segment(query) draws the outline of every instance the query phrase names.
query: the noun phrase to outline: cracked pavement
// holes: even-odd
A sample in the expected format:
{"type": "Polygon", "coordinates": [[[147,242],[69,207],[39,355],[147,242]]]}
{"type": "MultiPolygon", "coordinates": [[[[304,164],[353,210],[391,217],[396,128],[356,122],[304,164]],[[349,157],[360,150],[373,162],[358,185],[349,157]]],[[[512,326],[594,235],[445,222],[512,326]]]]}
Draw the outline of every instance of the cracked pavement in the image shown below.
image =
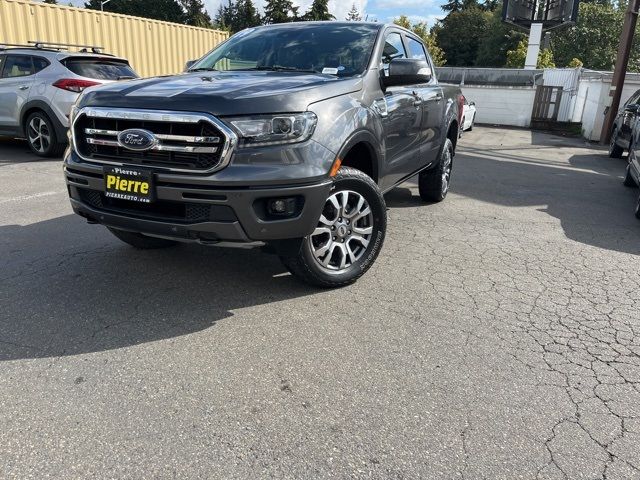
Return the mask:
{"type": "Polygon", "coordinates": [[[121,244],[101,226],[90,226],[70,212],[59,160],[43,161],[29,155],[24,143],[0,141],[0,418],[0,478],[265,478],[640,479],[640,224],[632,214],[638,191],[622,187],[624,161],[608,159],[604,151],[578,140],[527,131],[477,127],[462,138],[454,164],[451,194],[442,204],[424,205],[413,182],[388,193],[389,218],[386,242],[375,265],[357,284],[337,291],[318,291],[295,282],[272,255],[191,245],[169,250],[137,252],[121,244]]]}

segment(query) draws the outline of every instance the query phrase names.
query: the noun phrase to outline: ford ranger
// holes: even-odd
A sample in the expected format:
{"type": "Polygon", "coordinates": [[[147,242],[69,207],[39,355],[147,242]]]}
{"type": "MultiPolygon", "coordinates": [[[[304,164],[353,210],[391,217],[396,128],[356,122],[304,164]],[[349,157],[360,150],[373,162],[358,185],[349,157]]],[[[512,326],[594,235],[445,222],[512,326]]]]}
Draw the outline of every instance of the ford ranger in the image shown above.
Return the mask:
{"type": "Polygon", "coordinates": [[[384,193],[417,174],[419,194],[427,202],[440,202],[447,195],[464,100],[458,88],[438,85],[433,63],[421,38],[399,26],[359,22],[301,22],[258,27],[239,32],[195,62],[183,74],[118,83],[87,89],[79,98],[71,114],[71,146],[65,154],[64,169],[73,210],[91,223],[103,224],[119,239],[139,249],[169,247],[179,241],[224,246],[260,246],[279,255],[289,271],[304,281],[321,287],[338,287],[354,282],[370,268],[383,246],[387,222],[384,193]]]}

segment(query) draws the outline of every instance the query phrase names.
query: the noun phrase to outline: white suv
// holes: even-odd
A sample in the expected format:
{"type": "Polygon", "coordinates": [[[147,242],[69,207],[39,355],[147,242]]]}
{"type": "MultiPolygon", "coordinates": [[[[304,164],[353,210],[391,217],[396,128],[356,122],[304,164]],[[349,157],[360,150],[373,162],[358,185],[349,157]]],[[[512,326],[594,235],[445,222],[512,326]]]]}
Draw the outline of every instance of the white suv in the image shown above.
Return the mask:
{"type": "Polygon", "coordinates": [[[69,113],[79,94],[87,87],[120,80],[138,78],[126,59],[100,53],[98,47],[31,42],[31,46],[0,45],[0,135],[6,135],[26,138],[31,149],[37,155],[50,157],[61,155],[67,143],[67,132],[69,125],[69,113]],[[63,51],[68,47],[78,47],[82,49],[77,52],[63,51]]]}

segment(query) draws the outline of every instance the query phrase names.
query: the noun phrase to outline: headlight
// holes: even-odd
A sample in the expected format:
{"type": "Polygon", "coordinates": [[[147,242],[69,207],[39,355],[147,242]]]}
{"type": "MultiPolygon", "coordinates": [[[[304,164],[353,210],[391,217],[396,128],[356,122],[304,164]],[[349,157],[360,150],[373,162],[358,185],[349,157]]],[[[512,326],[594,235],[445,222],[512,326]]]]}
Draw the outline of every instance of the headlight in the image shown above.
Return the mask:
{"type": "Polygon", "coordinates": [[[240,117],[229,119],[229,121],[240,134],[240,146],[267,145],[301,142],[306,140],[313,134],[317,121],[317,116],[311,112],[305,112],[296,114],[286,114],[263,116],[240,117]]]}

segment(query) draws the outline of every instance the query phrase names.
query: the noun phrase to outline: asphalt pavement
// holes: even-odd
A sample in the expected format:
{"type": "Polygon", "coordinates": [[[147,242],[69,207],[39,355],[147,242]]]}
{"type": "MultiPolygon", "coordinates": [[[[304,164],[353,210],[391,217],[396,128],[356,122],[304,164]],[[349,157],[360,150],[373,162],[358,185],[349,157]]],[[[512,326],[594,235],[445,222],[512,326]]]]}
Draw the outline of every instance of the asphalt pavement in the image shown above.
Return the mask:
{"type": "Polygon", "coordinates": [[[412,182],[386,195],[389,218],[386,242],[375,265],[357,284],[340,290],[317,290],[299,283],[286,272],[276,257],[258,252],[189,245],[166,250],[137,251],[119,242],[106,230],[71,214],[60,160],[42,160],[29,154],[24,142],[0,141],[0,478],[155,478],[606,479],[640,479],[640,223],[632,215],[638,191],[621,186],[625,160],[609,160],[605,151],[582,141],[522,130],[477,127],[463,137],[454,164],[451,193],[443,204],[423,204],[412,182]]]}

